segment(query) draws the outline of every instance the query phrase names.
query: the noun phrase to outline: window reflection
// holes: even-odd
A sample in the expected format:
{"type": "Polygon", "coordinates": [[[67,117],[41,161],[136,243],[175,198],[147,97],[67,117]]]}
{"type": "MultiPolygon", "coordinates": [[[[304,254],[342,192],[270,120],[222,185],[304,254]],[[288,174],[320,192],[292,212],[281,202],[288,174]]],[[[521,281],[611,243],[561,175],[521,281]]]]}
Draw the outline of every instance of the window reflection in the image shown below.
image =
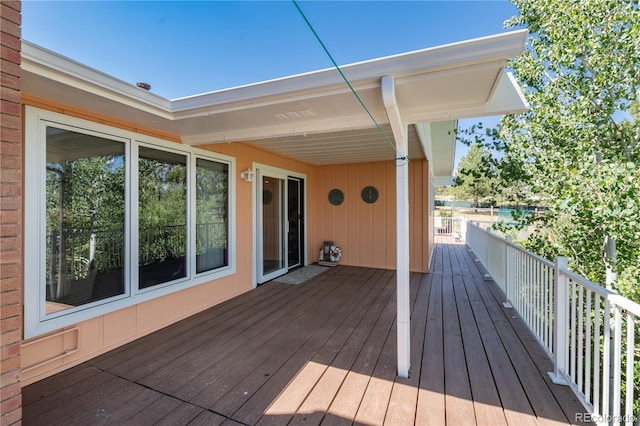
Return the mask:
{"type": "Polygon", "coordinates": [[[186,156],[146,147],[139,147],[138,192],[139,220],[139,289],[146,288],[185,277],[187,273],[186,262],[187,210],[186,189],[186,156]]]}
{"type": "Polygon", "coordinates": [[[228,165],[202,159],[196,159],[196,273],[208,271],[228,265],[228,165]]]}
{"type": "Polygon", "coordinates": [[[125,255],[124,222],[125,214],[125,166],[124,143],[53,127],[46,127],[46,248],[46,312],[50,313],[119,295],[124,293],[124,261],[125,255]]]}

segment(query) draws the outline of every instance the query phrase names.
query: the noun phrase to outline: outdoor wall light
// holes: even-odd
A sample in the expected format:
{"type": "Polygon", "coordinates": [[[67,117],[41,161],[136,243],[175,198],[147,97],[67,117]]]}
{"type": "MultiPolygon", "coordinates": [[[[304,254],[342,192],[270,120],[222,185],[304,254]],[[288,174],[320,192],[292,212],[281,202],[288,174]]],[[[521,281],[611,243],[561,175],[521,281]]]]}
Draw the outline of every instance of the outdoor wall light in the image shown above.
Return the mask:
{"type": "Polygon", "coordinates": [[[254,180],[255,174],[251,169],[247,169],[247,170],[241,172],[240,176],[244,181],[251,182],[254,180]]]}

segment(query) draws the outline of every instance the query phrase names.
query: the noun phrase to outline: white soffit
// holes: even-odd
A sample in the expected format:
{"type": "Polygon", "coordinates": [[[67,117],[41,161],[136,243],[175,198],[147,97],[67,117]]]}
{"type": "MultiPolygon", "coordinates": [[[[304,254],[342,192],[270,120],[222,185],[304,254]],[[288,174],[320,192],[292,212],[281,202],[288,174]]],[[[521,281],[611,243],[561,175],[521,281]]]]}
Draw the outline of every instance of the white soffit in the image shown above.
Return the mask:
{"type": "MultiPolygon", "coordinates": [[[[186,144],[201,144],[225,142],[249,142],[271,151],[315,164],[325,164],[349,161],[389,160],[395,158],[394,152],[334,68],[172,100],[166,99],[27,42],[23,42],[22,87],[24,93],[129,122],[158,131],[179,136],[186,144]]],[[[523,111],[527,106],[517,84],[504,73],[506,59],[521,54],[526,42],[527,32],[523,30],[446,45],[348,65],[341,68],[372,114],[393,141],[382,99],[380,80],[385,76],[393,76],[396,83],[396,96],[402,121],[407,124],[438,121],[448,121],[460,118],[523,111]]],[[[415,129],[410,129],[410,158],[423,157],[415,129]]],[[[436,161],[442,153],[438,152],[432,152],[436,161]]]]}

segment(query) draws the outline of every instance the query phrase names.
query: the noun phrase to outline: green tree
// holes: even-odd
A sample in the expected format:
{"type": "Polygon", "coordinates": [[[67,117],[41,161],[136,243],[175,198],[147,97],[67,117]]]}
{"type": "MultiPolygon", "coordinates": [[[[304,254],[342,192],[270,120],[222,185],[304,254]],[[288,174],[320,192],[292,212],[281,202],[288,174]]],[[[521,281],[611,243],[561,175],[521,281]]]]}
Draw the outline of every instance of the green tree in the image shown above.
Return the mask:
{"type": "MultiPolygon", "coordinates": [[[[533,250],[549,258],[559,255],[568,257],[574,270],[599,283],[604,283],[606,266],[611,266],[619,275],[614,287],[626,296],[640,301],[640,125],[632,105],[637,100],[640,87],[640,12],[637,2],[618,0],[579,1],[561,2],[550,0],[513,0],[521,14],[507,21],[507,26],[526,26],[531,34],[526,52],[510,63],[516,77],[522,86],[530,108],[526,113],[503,117],[496,130],[489,132],[493,145],[501,154],[497,164],[502,186],[506,188],[526,188],[529,197],[545,201],[548,208],[545,215],[529,218],[538,226],[526,244],[533,250]],[[606,237],[615,240],[617,247],[617,261],[613,265],[604,255],[606,237]]],[[[512,194],[523,194],[515,189],[512,194]]]]}
{"type": "Polygon", "coordinates": [[[479,143],[473,143],[470,147],[466,155],[462,157],[459,163],[455,180],[455,184],[451,191],[456,199],[468,201],[472,201],[474,207],[478,207],[481,200],[489,199],[493,199],[495,195],[495,172],[489,151],[479,143]]]}
{"type": "MultiPolygon", "coordinates": [[[[550,259],[559,255],[567,257],[573,270],[604,285],[608,269],[618,273],[612,287],[624,295],[640,303],[640,120],[637,103],[640,92],[640,8],[637,0],[558,1],[554,0],[512,0],[521,13],[507,21],[507,27],[527,26],[531,34],[526,52],[509,63],[530,105],[528,112],[503,118],[496,129],[488,133],[500,155],[497,169],[503,186],[516,196],[525,188],[529,199],[544,200],[547,208],[544,215],[527,217],[536,227],[526,244],[528,248],[550,259]],[[616,245],[616,259],[606,256],[612,240],[616,245]]],[[[636,360],[634,379],[636,396],[640,391],[640,361],[636,360]]],[[[640,405],[636,397],[635,412],[639,413],[640,405]]]]}

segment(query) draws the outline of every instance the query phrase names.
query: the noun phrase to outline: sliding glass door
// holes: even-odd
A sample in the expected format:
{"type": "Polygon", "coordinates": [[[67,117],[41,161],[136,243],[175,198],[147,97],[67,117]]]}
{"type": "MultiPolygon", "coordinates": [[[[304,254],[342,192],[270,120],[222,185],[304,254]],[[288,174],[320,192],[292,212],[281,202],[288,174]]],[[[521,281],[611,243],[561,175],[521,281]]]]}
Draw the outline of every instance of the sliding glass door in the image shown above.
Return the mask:
{"type": "Polygon", "coordinates": [[[263,174],[260,177],[260,190],[261,194],[258,199],[261,201],[261,220],[262,228],[261,232],[262,242],[261,247],[262,259],[261,272],[262,282],[269,280],[287,272],[287,263],[285,257],[286,250],[285,227],[285,196],[286,191],[285,184],[286,180],[278,177],[263,174]]]}
{"type": "Polygon", "coordinates": [[[304,263],[303,240],[304,236],[303,187],[304,179],[295,177],[291,177],[284,171],[265,167],[257,169],[256,185],[257,191],[256,207],[257,227],[257,255],[258,283],[263,283],[284,274],[291,268],[304,263]]]}

